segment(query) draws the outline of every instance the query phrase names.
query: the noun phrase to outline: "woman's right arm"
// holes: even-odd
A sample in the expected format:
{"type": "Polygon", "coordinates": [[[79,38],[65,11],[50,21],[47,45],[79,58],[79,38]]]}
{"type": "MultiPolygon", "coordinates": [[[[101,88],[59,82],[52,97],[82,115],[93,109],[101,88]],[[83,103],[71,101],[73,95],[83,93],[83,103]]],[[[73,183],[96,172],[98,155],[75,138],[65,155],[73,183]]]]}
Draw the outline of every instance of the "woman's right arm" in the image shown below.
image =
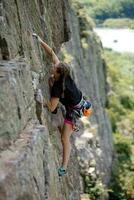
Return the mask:
{"type": "Polygon", "coordinates": [[[54,52],[52,48],[37,35],[38,34],[33,33],[33,36],[36,37],[41,44],[41,45],[44,49],[46,53],[50,56],[51,56],[52,60],[52,62],[56,65],[60,63],[60,61],[56,54],[54,52]]]}
{"type": "Polygon", "coordinates": [[[57,56],[49,45],[47,45],[44,41],[40,39],[40,42],[46,53],[48,53],[52,58],[52,62],[56,65],[60,63],[60,61],[57,56]]]}

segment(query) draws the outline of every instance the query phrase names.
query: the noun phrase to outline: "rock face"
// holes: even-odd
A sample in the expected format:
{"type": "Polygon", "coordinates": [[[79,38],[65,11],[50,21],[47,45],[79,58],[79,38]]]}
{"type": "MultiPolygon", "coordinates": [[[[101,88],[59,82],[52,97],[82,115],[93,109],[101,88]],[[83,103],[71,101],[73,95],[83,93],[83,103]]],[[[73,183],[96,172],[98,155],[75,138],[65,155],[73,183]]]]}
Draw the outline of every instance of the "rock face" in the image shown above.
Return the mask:
{"type": "MultiPolygon", "coordinates": [[[[101,50],[100,43],[95,38],[94,34],[91,29],[85,37],[80,25],[80,19],[71,8],[67,0],[37,0],[31,0],[27,1],[15,0],[11,3],[9,0],[0,1],[0,200],[56,200],[80,200],[80,176],[76,152],[76,147],[79,156],[80,164],[83,158],[87,163],[93,157],[92,161],[97,158],[96,162],[100,173],[105,172],[105,179],[102,175],[103,182],[107,184],[109,177],[112,153],[111,133],[109,123],[106,114],[104,110],[106,102],[105,84],[105,66],[101,56],[101,50]],[[41,112],[41,107],[34,101],[34,93],[36,88],[41,88],[46,99],[49,99],[48,81],[49,71],[51,63],[37,42],[32,37],[32,31],[37,33],[58,53],[62,43],[67,42],[71,38],[65,49],[73,56],[73,62],[75,78],[79,86],[87,96],[91,97],[91,101],[95,101],[94,108],[95,111],[91,121],[92,126],[88,132],[88,140],[83,140],[82,149],[77,136],[81,138],[84,133],[80,132],[76,134],[76,138],[72,137],[72,143],[73,147],[69,164],[68,175],[60,180],[57,174],[57,169],[61,164],[62,148],[60,138],[61,137],[57,127],[61,123],[62,117],[60,111],[55,116],[51,114],[45,109],[41,112]],[[100,156],[99,154],[96,158],[91,156],[96,154],[96,149],[89,148],[89,133],[97,132],[97,137],[94,141],[98,141],[100,156]],[[87,160],[83,155],[82,151],[87,155],[86,151],[91,153],[87,160]],[[86,41],[87,49],[83,46],[86,41]]],[[[88,166],[88,170],[93,170],[88,166]]]]}
{"type": "Polygon", "coordinates": [[[58,159],[54,148],[50,139],[48,129],[43,126],[37,124],[33,122],[28,124],[24,131],[21,133],[19,139],[14,142],[9,148],[1,153],[0,168],[0,199],[3,200],[7,199],[8,200],[19,200],[21,199],[26,200],[57,199],[55,200],[64,199],[79,199],[78,184],[74,185],[74,177],[76,182],[78,181],[76,173],[72,175],[68,176],[64,180],[59,180],[57,173],[56,160],[58,163],[58,159]]]}
{"type": "Polygon", "coordinates": [[[0,108],[1,112],[0,119],[0,148],[2,149],[7,147],[11,142],[17,138],[21,130],[25,127],[27,123],[31,118],[35,116],[35,107],[33,99],[34,94],[32,85],[31,76],[30,65],[23,60],[19,60],[19,59],[15,61],[16,60],[5,61],[5,60],[1,61],[0,66],[0,86],[1,84],[0,93],[0,108]]]}

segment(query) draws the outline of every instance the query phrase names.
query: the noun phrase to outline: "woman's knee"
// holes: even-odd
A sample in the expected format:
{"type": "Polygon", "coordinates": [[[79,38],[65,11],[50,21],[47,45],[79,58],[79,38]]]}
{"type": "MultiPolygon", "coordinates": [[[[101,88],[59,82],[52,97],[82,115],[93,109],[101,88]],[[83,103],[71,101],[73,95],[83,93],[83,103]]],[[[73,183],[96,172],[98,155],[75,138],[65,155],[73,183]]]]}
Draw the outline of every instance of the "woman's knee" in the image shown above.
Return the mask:
{"type": "Polygon", "coordinates": [[[61,139],[62,143],[66,143],[70,142],[70,137],[64,134],[62,134],[61,139]]]}
{"type": "Polygon", "coordinates": [[[70,142],[70,137],[72,133],[72,126],[71,126],[67,124],[65,124],[62,131],[61,138],[62,142],[65,143],[70,142]]]}

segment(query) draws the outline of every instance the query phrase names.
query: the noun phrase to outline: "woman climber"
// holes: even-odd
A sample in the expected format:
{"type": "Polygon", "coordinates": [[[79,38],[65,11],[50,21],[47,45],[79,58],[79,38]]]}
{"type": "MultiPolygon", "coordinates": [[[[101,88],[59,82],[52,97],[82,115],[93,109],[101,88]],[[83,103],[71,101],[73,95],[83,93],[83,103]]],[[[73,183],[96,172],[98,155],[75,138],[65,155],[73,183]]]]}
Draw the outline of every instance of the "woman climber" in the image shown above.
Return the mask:
{"type": "Polygon", "coordinates": [[[91,103],[83,98],[82,93],[77,87],[70,75],[70,67],[65,63],[60,62],[60,61],[57,56],[54,52],[37,34],[33,33],[33,36],[39,41],[41,45],[44,49],[47,54],[52,57],[53,66],[51,71],[51,75],[53,82],[51,86],[51,97],[49,101],[44,103],[43,104],[44,108],[46,105],[51,112],[52,112],[56,109],[59,102],[60,102],[65,106],[66,112],[66,116],[65,116],[63,128],[61,130],[61,138],[63,149],[63,153],[62,164],[58,171],[59,176],[62,176],[66,174],[68,162],[70,157],[71,147],[70,141],[70,137],[73,132],[76,128],[76,120],[80,118],[83,114],[86,116],[90,115],[92,109],[91,108],[91,103]]]}

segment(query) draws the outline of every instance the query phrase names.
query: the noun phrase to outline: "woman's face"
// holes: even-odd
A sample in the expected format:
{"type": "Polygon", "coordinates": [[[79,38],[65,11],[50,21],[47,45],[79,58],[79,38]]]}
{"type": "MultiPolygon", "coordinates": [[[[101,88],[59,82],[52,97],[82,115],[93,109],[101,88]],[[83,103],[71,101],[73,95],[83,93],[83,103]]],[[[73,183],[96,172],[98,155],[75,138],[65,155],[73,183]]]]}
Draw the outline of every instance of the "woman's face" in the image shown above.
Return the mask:
{"type": "Polygon", "coordinates": [[[60,77],[60,73],[57,72],[57,65],[53,65],[50,72],[52,78],[57,81],[57,79],[58,81],[60,77]]]}

